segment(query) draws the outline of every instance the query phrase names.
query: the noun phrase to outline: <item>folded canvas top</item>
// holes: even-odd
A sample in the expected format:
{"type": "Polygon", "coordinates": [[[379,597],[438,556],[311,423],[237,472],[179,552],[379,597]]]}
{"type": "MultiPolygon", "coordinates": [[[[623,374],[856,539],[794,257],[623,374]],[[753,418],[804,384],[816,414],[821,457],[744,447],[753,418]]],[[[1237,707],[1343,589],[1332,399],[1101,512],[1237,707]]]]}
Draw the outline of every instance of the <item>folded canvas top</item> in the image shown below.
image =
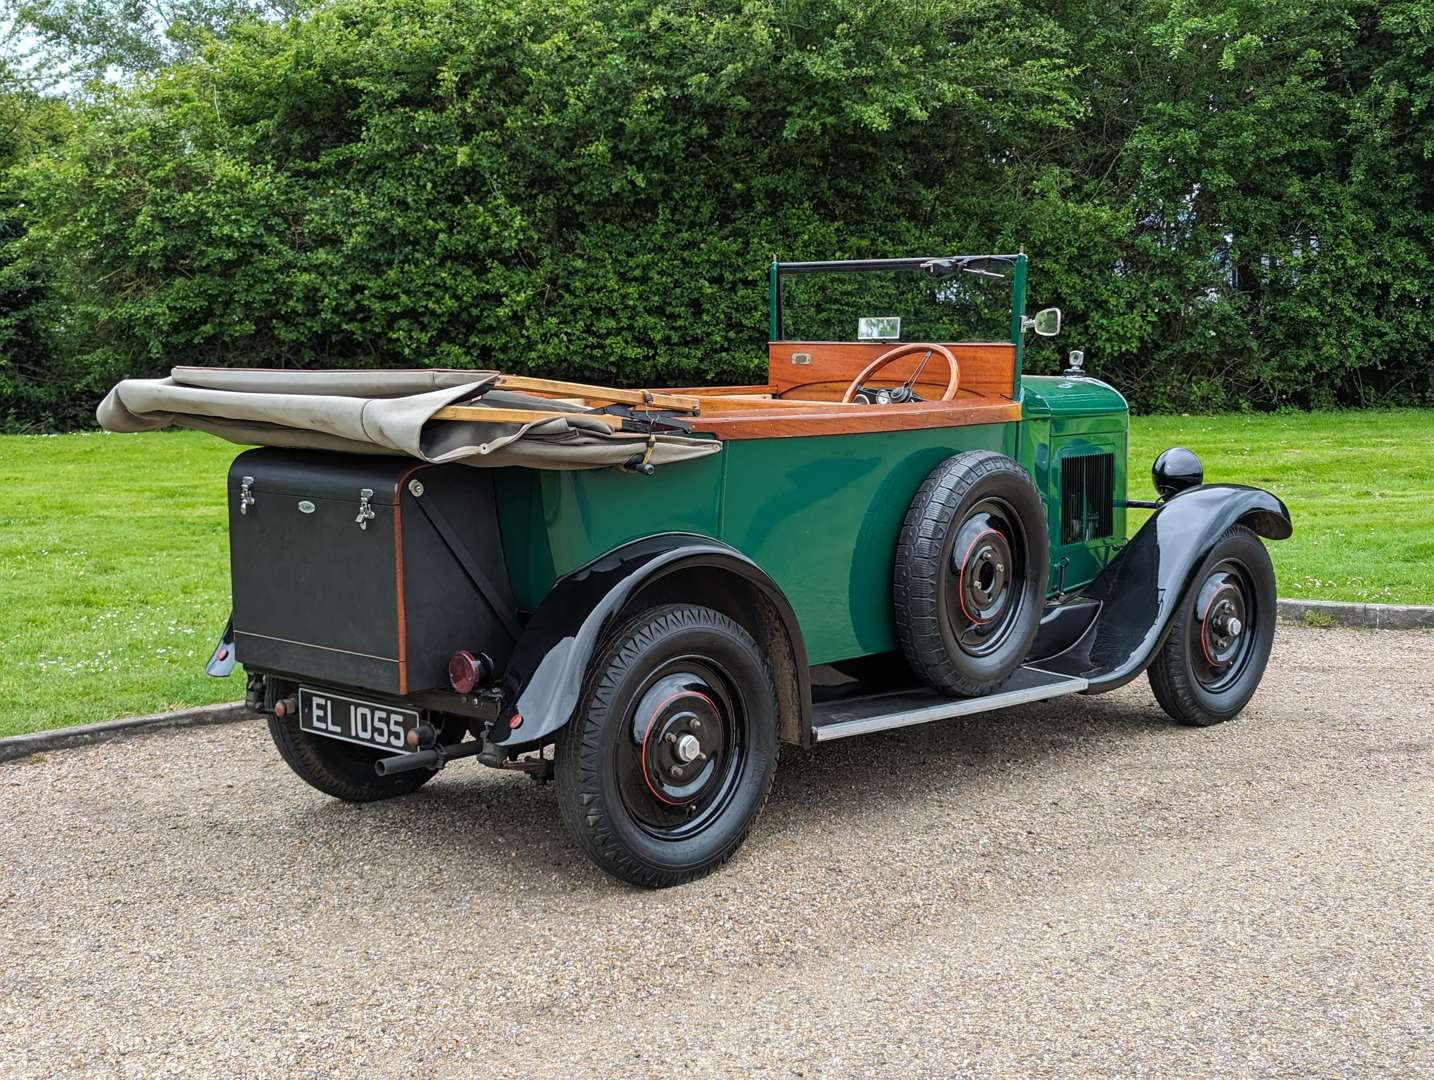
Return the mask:
{"type": "Polygon", "coordinates": [[[111,432],[139,432],[174,425],[201,430],[239,444],[327,450],[352,453],[406,455],[433,463],[459,462],[479,466],[523,466],[546,469],[586,469],[621,466],[640,454],[655,466],[720,452],[718,440],[677,434],[614,431],[610,417],[596,415],[586,406],[497,388],[499,372],[448,369],[295,371],[291,370],[175,367],[167,379],[128,379],[115,386],[96,409],[100,426],[111,432]],[[497,411],[494,419],[434,419],[436,413],[454,404],[497,411]],[[537,419],[511,420],[514,410],[547,414],[537,419]]]}

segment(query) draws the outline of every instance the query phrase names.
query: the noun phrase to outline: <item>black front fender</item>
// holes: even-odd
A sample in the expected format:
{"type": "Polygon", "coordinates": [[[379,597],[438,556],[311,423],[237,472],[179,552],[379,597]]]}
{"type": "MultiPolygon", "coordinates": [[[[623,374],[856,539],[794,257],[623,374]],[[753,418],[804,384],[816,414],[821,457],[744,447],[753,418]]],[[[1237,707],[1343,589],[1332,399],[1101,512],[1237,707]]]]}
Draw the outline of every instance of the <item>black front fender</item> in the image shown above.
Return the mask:
{"type": "Polygon", "coordinates": [[[1126,684],[1145,670],[1163,643],[1203,563],[1222,534],[1234,524],[1245,524],[1265,539],[1287,539],[1293,531],[1287,507],[1274,495],[1261,489],[1235,485],[1205,485],[1187,490],[1161,505],[1140,530],[1080,596],[1100,603],[1080,638],[1053,657],[1033,658],[1042,668],[1088,679],[1088,693],[1105,692],[1126,684]]]}
{"type": "MultiPolygon", "coordinates": [[[[783,592],[769,576],[741,552],[717,540],[696,534],[668,533],[627,543],[557,581],[524,629],[503,677],[501,710],[489,738],[497,746],[511,748],[537,743],[565,726],[577,706],[590,662],[607,634],[639,591],[673,573],[699,568],[739,578],[759,591],[779,617],[793,652],[792,665],[798,685],[795,697],[809,713],[810,683],[805,648],[796,618],[783,592]]],[[[809,727],[809,715],[798,718],[803,731],[809,727]]]]}

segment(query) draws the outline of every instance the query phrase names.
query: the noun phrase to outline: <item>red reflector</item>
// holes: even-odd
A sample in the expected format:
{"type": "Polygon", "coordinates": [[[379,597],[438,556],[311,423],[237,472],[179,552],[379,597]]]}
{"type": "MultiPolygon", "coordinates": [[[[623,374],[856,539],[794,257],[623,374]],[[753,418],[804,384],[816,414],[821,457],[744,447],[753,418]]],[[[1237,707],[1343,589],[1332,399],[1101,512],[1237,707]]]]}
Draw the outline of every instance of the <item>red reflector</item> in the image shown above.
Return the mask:
{"type": "Polygon", "coordinates": [[[456,692],[463,694],[471,693],[481,681],[484,673],[482,663],[468,650],[460,650],[451,656],[448,665],[448,673],[451,685],[456,692]]]}
{"type": "Polygon", "coordinates": [[[519,713],[514,713],[510,719],[509,722],[510,729],[517,729],[523,724],[523,718],[519,713]]]}
{"type": "Polygon", "coordinates": [[[227,648],[221,648],[218,653],[216,659],[222,661],[228,659],[229,652],[227,648]]]}

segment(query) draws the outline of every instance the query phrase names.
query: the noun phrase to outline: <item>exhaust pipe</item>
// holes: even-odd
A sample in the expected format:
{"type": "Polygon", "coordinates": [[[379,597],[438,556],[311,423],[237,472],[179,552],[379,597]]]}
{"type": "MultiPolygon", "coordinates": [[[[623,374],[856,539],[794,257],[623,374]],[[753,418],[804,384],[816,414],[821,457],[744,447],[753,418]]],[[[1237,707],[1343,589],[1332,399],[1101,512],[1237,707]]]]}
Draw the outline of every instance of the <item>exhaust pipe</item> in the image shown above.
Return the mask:
{"type": "Polygon", "coordinates": [[[484,745],[474,739],[451,746],[440,744],[429,749],[382,758],[375,762],[374,769],[379,776],[388,776],[420,769],[440,770],[451,760],[479,755],[484,745]]]}

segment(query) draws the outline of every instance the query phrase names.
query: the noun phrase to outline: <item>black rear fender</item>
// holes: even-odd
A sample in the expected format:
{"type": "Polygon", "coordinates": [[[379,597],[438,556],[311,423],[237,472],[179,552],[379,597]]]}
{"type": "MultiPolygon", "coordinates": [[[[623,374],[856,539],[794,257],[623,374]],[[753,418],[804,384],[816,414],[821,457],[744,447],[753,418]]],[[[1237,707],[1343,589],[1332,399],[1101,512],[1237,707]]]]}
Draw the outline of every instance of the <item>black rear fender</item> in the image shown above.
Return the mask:
{"type": "Polygon", "coordinates": [[[1094,617],[1089,620],[1069,621],[1079,637],[1044,641],[1043,655],[1031,656],[1041,668],[1088,679],[1088,693],[1110,691],[1127,683],[1144,671],[1161,647],[1203,563],[1225,531],[1235,524],[1244,524],[1266,539],[1287,539],[1293,531],[1287,507],[1274,495],[1261,489],[1236,485],[1205,485],[1189,489],[1163,503],[1137,533],[1081,595],[1094,617]]]}
{"type": "Polygon", "coordinates": [[[780,735],[785,741],[802,742],[810,733],[810,680],[805,649],[795,615],[780,588],[764,571],[739,551],[707,536],[675,533],[648,537],[622,546],[561,579],[548,594],[523,631],[503,676],[501,709],[489,741],[513,751],[537,746],[565,726],[579,703],[589,667],[607,636],[630,612],[664,602],[710,606],[740,621],[765,649],[776,682],[780,707],[780,735]]]}

